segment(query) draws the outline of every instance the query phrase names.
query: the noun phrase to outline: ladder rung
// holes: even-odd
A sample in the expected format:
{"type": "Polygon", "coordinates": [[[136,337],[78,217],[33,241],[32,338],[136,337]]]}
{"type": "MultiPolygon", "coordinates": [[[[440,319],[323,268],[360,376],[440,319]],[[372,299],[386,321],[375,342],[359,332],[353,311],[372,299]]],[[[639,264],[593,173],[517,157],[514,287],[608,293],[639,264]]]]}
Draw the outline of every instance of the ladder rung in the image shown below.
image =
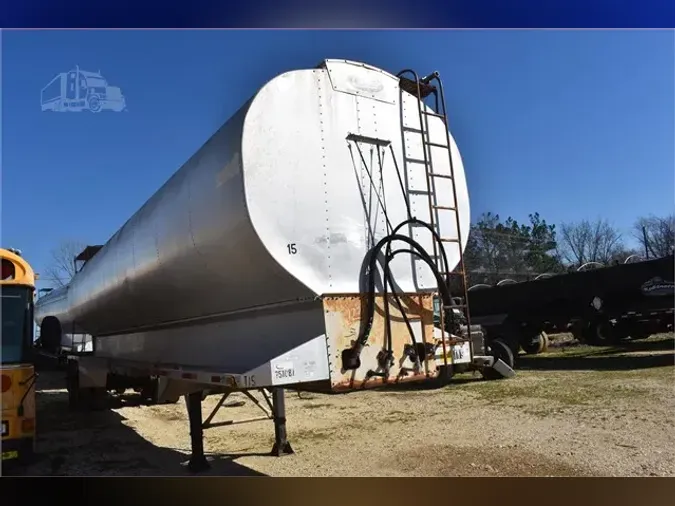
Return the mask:
{"type": "Polygon", "coordinates": [[[433,205],[432,208],[442,210],[455,211],[458,210],[454,207],[445,206],[441,206],[433,205]]]}
{"type": "Polygon", "coordinates": [[[440,241],[445,242],[455,243],[459,243],[461,241],[457,238],[440,238],[440,241]]]}
{"type": "Polygon", "coordinates": [[[431,193],[426,191],[418,190],[408,190],[409,195],[410,194],[417,195],[431,195],[431,193]]]}
{"type": "Polygon", "coordinates": [[[430,176],[435,177],[449,179],[453,179],[453,177],[454,176],[450,175],[435,173],[429,173],[430,176]]]}
{"type": "Polygon", "coordinates": [[[448,149],[449,146],[444,144],[436,143],[424,140],[423,141],[424,144],[429,146],[442,148],[447,149],[448,149]]]}
{"type": "Polygon", "coordinates": [[[427,111],[423,110],[422,113],[429,116],[439,117],[440,118],[445,119],[445,115],[440,113],[427,111]]]}
{"type": "Polygon", "coordinates": [[[429,162],[426,161],[422,159],[410,158],[406,157],[405,160],[405,161],[413,163],[417,163],[425,165],[429,165],[429,162]]]}
{"type": "Polygon", "coordinates": [[[457,272],[440,272],[440,274],[445,275],[464,275],[464,273],[463,271],[459,271],[457,272]]]}
{"type": "Polygon", "coordinates": [[[420,133],[425,133],[427,132],[423,129],[419,129],[411,127],[404,126],[403,125],[402,130],[411,132],[420,133]]]}

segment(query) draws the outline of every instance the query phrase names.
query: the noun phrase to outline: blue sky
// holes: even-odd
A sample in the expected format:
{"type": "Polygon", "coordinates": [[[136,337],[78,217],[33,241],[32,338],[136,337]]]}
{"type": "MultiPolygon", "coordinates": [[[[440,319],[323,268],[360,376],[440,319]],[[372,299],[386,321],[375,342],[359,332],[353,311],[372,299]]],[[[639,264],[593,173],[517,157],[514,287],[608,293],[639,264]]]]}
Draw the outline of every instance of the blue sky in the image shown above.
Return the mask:
{"type": "Polygon", "coordinates": [[[437,69],[444,79],[452,129],[464,159],[474,217],[487,210],[522,220],[535,211],[551,223],[605,217],[627,234],[636,216],[650,214],[664,215],[673,211],[675,186],[675,35],[670,31],[65,31],[2,32],[2,246],[19,248],[39,273],[50,262],[50,251],[66,239],[101,245],[267,80],[286,70],[314,66],[325,58],[342,58],[365,61],[395,73],[410,66],[423,74],[437,69]],[[127,113],[52,113],[40,111],[40,90],[57,74],[75,67],[102,73],[111,85],[120,86],[128,102],[127,113]]]}

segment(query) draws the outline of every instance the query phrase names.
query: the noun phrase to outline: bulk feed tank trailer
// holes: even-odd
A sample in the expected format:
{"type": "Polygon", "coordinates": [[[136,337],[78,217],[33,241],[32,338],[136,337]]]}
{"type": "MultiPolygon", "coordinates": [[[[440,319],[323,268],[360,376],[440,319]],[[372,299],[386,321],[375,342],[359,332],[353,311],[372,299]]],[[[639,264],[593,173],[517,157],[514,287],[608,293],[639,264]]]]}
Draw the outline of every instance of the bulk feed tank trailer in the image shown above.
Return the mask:
{"type": "Polygon", "coordinates": [[[103,246],[97,247],[69,284],[38,299],[35,312],[45,350],[57,351],[64,340],[80,336],[89,343],[68,355],[68,389],[72,405],[97,406],[110,390],[139,389],[160,402],[186,397],[192,438],[191,470],[208,467],[203,451],[203,429],[220,424],[210,422],[229,392],[242,391],[252,399],[251,390],[261,391],[270,409],[256,402],[275,423],[275,455],[292,452],[285,430],[284,388],[332,394],[405,382],[438,381],[466,369],[480,370],[486,378],[512,376],[512,359],[499,343],[486,346],[480,329],[470,325],[469,308],[457,304],[447,288],[450,275],[463,275],[462,255],[470,227],[469,201],[462,159],[448,128],[442,85],[437,72],[421,79],[411,70],[394,75],[366,64],[343,60],[326,60],[316,68],[289,71],[270,80],[221,127],[103,246]],[[203,423],[201,405],[206,393],[224,394],[216,409],[203,423]],[[434,326],[434,297],[440,298],[440,325],[434,326]]]}

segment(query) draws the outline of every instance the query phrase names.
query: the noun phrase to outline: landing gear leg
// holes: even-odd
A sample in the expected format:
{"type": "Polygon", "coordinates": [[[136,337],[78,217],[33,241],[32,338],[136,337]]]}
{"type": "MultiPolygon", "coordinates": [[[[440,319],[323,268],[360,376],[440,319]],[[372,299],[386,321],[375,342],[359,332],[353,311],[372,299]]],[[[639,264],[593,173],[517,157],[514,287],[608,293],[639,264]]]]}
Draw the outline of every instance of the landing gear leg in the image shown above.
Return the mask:
{"type": "Polygon", "coordinates": [[[285,409],[284,388],[274,388],[272,392],[273,412],[275,435],[275,442],[271,454],[274,456],[280,457],[286,455],[290,455],[294,453],[293,449],[287,439],[285,409]]]}
{"type": "Polygon", "coordinates": [[[191,443],[191,457],[187,467],[191,472],[196,473],[208,470],[210,466],[204,454],[203,439],[202,410],[202,392],[198,391],[189,394],[185,396],[189,420],[191,443]]]}

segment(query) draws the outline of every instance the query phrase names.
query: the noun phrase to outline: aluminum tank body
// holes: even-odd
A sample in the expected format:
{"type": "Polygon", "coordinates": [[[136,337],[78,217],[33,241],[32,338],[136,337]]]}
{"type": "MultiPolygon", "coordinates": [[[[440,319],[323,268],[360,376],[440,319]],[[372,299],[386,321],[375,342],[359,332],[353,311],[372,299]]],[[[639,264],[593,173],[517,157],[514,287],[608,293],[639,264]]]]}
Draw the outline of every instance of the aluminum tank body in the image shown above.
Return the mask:
{"type": "MultiPolygon", "coordinates": [[[[387,223],[395,226],[407,218],[406,198],[414,216],[429,221],[429,200],[421,140],[417,98],[401,90],[398,77],[374,67],[344,60],[326,60],[320,68],[289,71],[272,79],[227,122],[123,225],[65,288],[40,298],[35,308],[38,325],[47,315],[58,319],[63,332],[85,332],[95,336],[98,355],[199,365],[255,361],[253,348],[285,348],[321,334],[325,326],[319,298],[333,294],[361,294],[362,269],[365,256],[377,240],[387,234],[387,223]],[[403,191],[397,173],[403,175],[403,191]]],[[[435,279],[426,264],[401,254],[392,261],[392,274],[400,290],[412,293],[435,289],[435,279]]],[[[461,157],[451,136],[451,146],[463,245],[467,240],[470,222],[468,196],[461,157]]],[[[451,179],[436,178],[435,199],[438,206],[454,206],[451,179]]],[[[451,174],[447,149],[430,147],[434,173],[451,174]]],[[[428,116],[430,142],[447,143],[444,123],[439,117],[428,116]]],[[[455,217],[451,212],[438,214],[441,236],[457,237],[455,217]]],[[[432,252],[431,234],[418,227],[401,230],[432,252]]],[[[458,245],[446,243],[451,269],[460,261],[458,245]]]]}

